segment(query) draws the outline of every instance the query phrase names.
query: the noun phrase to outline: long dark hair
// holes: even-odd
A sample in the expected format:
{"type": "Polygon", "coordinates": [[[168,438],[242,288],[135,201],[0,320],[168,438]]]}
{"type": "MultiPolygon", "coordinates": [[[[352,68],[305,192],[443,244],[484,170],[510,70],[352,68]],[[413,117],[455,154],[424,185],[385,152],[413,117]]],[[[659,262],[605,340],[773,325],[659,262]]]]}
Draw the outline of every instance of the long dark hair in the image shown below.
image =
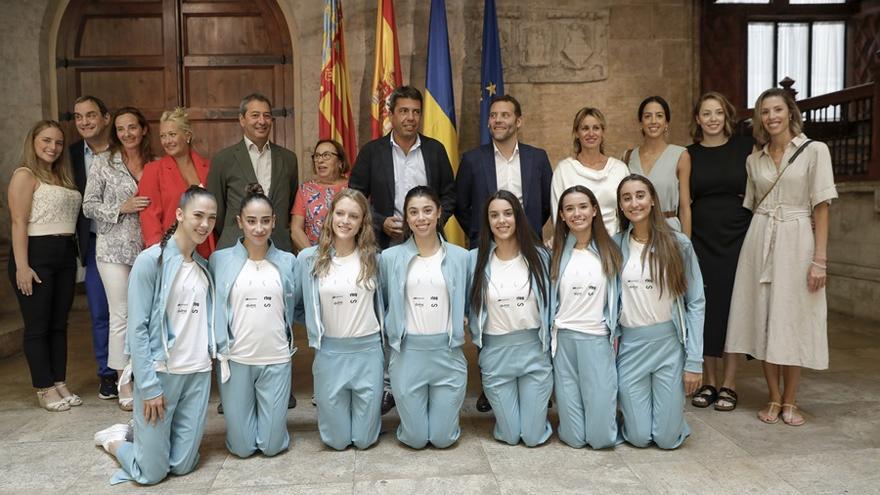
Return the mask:
{"type": "Polygon", "coordinates": [[[582,185],[575,185],[566,189],[561,195],[558,202],[553,240],[553,253],[551,258],[550,271],[551,280],[558,280],[561,276],[561,260],[566,240],[570,230],[563,218],[563,210],[564,200],[567,195],[575,193],[581,193],[588,197],[595,214],[591,223],[591,237],[595,241],[600,259],[603,273],[606,278],[614,277],[620,269],[622,264],[622,254],[606,230],[599,204],[595,195],[590,189],[582,185]]]}
{"type": "Polygon", "coordinates": [[[440,214],[437,224],[437,232],[445,239],[441,225],[440,218],[442,218],[442,209],[440,199],[437,193],[431,188],[427,186],[416,186],[409,190],[406,195],[403,206],[403,215],[404,219],[403,226],[404,239],[408,239],[413,233],[409,227],[407,219],[407,208],[410,201],[418,197],[426,197],[434,203],[440,214]]]}
{"type": "MultiPolygon", "coordinates": [[[[649,267],[651,279],[660,284],[661,296],[665,287],[675,298],[687,291],[687,279],[684,272],[684,260],[673,230],[668,224],[659,206],[652,206],[648,219],[650,230],[649,238],[642,253],[641,262],[643,266],[647,255],[651,252],[651,262],[649,267]]],[[[618,215],[621,222],[621,230],[625,231],[631,223],[624,213],[621,207],[621,193],[623,185],[631,181],[640,181],[646,185],[653,201],[658,199],[655,187],[648,178],[638,174],[631,174],[624,178],[617,187],[618,215]]],[[[629,242],[626,238],[621,242],[629,242]]]]}
{"type": "MultiPolygon", "coordinates": [[[[477,314],[481,310],[485,288],[488,282],[485,269],[490,257],[490,243],[493,237],[488,216],[490,203],[495,200],[502,200],[507,202],[513,209],[515,236],[520,251],[526,262],[531,281],[539,287],[542,300],[546,301],[547,295],[546,283],[547,277],[545,265],[541,262],[540,249],[540,241],[531,228],[518,198],[512,193],[506,190],[499,190],[485,201],[479,238],[477,260],[473,275],[474,280],[472,286],[470,298],[471,307],[477,314]]],[[[528,290],[531,291],[531,283],[528,290]]]]}

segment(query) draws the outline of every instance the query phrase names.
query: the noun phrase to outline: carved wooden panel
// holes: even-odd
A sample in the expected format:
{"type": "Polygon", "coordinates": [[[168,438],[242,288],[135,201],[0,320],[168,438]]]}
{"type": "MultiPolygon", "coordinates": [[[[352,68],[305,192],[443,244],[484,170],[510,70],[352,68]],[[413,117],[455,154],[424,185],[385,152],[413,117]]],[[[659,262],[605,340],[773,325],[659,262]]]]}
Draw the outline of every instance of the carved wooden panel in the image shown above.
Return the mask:
{"type": "Polygon", "coordinates": [[[187,17],[186,24],[186,55],[243,54],[260,55],[272,50],[264,19],[258,16],[221,16],[211,17],[197,16],[187,17]]]}
{"type": "MultiPolygon", "coordinates": [[[[199,151],[209,155],[242,139],[238,121],[238,104],[243,96],[255,91],[262,92],[274,102],[277,116],[272,141],[293,148],[292,83],[291,79],[292,47],[284,19],[274,0],[244,0],[219,2],[180,0],[129,1],[117,0],[71,0],[62,18],[58,40],[59,108],[69,139],[78,139],[71,122],[73,102],[79,95],[92,94],[103,99],[111,110],[124,106],[135,106],[145,114],[153,129],[152,142],[158,146],[158,119],[163,111],[185,105],[197,134],[196,141],[199,151]]],[[[161,147],[153,150],[161,154],[161,147]]]]}
{"type": "Polygon", "coordinates": [[[91,17],[86,19],[82,31],[82,39],[79,49],[79,56],[119,56],[162,55],[163,51],[162,26],[162,16],[144,16],[142,17],[91,17]]]}

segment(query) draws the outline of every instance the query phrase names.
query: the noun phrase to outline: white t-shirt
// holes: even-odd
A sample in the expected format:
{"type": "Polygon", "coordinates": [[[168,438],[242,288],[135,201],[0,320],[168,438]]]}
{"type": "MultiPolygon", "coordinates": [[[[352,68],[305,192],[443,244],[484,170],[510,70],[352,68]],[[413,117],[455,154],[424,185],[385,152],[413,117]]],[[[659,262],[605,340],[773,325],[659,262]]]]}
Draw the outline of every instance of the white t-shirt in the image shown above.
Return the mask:
{"type": "Polygon", "coordinates": [[[374,298],[375,288],[367,289],[356,283],[362,267],[358,249],[350,254],[342,257],[338,256],[333,257],[327,274],[318,280],[318,288],[321,307],[321,314],[326,336],[333,338],[354,338],[374,334],[381,329],[374,310],[374,298]]]}
{"type": "Polygon", "coordinates": [[[208,279],[195,261],[183,262],[173,282],[167,301],[166,312],[170,328],[176,337],[173,345],[169,350],[169,356],[166,366],[168,372],[175,374],[187,374],[211,370],[211,357],[209,348],[207,303],[208,279]]]}
{"type": "Polygon", "coordinates": [[[521,254],[510,260],[501,260],[493,253],[490,262],[490,276],[486,289],[486,306],[488,311],[485,333],[491,335],[503,335],[514,331],[538,328],[540,324],[540,316],[536,294],[530,291],[531,283],[527,263],[521,254]]]}
{"type": "Polygon", "coordinates": [[[608,289],[607,278],[603,272],[600,256],[588,249],[573,249],[569,261],[560,277],[558,289],[560,302],[559,309],[553,323],[556,328],[571,330],[594,335],[608,335],[608,329],[604,314],[604,310],[608,289]]]}
{"type": "Polygon", "coordinates": [[[284,318],[284,303],[282,282],[279,270],[268,260],[255,261],[248,259],[236,279],[229,296],[232,312],[231,330],[234,339],[230,354],[230,359],[241,364],[256,365],[265,365],[286,363],[290,358],[290,354],[284,318]]]}
{"type": "Polygon", "coordinates": [[[406,329],[408,334],[435,334],[447,332],[450,327],[450,303],[446,283],[441,270],[443,252],[442,248],[432,255],[427,257],[416,256],[410,264],[407,275],[405,291],[406,297],[406,329]]]}
{"type": "Polygon", "coordinates": [[[621,276],[622,295],[621,300],[621,313],[620,324],[626,327],[637,327],[670,321],[673,299],[668,291],[664,290],[661,298],[659,283],[651,279],[650,270],[651,256],[649,252],[642,266],[641,257],[646,245],[636,241],[629,235],[629,258],[623,269],[621,276]]]}

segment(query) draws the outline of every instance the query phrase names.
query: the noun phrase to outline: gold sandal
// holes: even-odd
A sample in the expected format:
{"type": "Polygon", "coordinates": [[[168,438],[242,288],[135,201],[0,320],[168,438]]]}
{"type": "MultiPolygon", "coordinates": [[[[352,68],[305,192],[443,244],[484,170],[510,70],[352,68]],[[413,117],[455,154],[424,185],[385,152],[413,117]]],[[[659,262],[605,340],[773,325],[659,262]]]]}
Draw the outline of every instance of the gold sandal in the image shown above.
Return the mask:
{"type": "Polygon", "coordinates": [[[781,415],[784,423],[790,426],[800,426],[806,423],[806,420],[803,415],[797,412],[798,408],[795,404],[782,404],[782,411],[781,415]],[[788,413],[786,415],[786,408],[788,409],[788,413]]]}
{"type": "Polygon", "coordinates": [[[779,420],[779,416],[783,406],[779,402],[769,401],[765,409],[758,412],[757,417],[763,422],[767,424],[776,424],[779,420]]]}
{"type": "Polygon", "coordinates": [[[43,389],[38,389],[36,392],[38,399],[39,405],[44,409],[51,412],[60,412],[70,410],[70,405],[62,398],[59,400],[52,402],[47,402],[46,395],[51,391],[58,391],[53,387],[43,389]]]}

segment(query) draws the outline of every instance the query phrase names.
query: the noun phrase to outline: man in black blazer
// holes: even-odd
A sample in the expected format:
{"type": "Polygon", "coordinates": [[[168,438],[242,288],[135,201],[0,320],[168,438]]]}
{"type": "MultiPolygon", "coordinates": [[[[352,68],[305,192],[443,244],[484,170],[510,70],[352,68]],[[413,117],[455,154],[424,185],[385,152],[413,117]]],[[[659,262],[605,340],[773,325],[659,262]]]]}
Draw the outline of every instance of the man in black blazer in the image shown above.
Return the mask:
{"type": "Polygon", "coordinates": [[[490,106],[488,124],[492,138],[492,142],[470,150],[463,155],[455,182],[456,194],[455,216],[468,238],[471,249],[477,247],[481,227],[484,204],[488,197],[501,189],[506,189],[519,197],[530,225],[540,239],[544,224],[551,214],[550,198],[552,171],[547,154],[544,150],[518,142],[518,132],[523,122],[520,104],[515,98],[509,95],[494,96],[490,106]]]}
{"type": "MultiPolygon", "coordinates": [[[[80,210],[76,229],[79,260],[85,270],[85,286],[91,321],[94,353],[97,363],[97,373],[100,380],[98,397],[105,400],[117,398],[117,372],[108,366],[109,308],[104,287],[99,274],[95,257],[96,231],[91,220],[87,219],[80,210]]],[[[111,125],[111,114],[103,101],[95,96],[85,95],[76,99],[74,103],[74,118],[77,131],[82,139],[72,144],[69,148],[75,183],[80,193],[84,194],[89,170],[95,158],[100,154],[109,153],[111,125]]]]}
{"type": "Polygon", "coordinates": [[[401,86],[394,90],[389,100],[390,118],[393,130],[387,135],[369,142],[360,149],[349,180],[349,187],[360,191],[371,201],[374,227],[378,244],[383,248],[403,242],[403,202],[405,194],[413,187],[426,184],[440,196],[442,211],[441,228],[454,212],[455,196],[453,171],[443,144],[419,133],[423,97],[420,91],[410,86],[401,86]]]}
{"type": "Polygon", "coordinates": [[[243,139],[236,144],[220,151],[212,158],[206,187],[216,197],[218,205],[218,220],[215,225],[215,230],[218,235],[217,250],[232,246],[242,234],[235,219],[248,184],[260,183],[274,207],[276,222],[271,238],[276,248],[291,252],[292,244],[290,233],[290,213],[298,186],[297,158],[292,151],[269,142],[273,121],[271,102],[265,95],[254,93],[244,97],[240,104],[240,124],[244,133],[243,139]]]}

